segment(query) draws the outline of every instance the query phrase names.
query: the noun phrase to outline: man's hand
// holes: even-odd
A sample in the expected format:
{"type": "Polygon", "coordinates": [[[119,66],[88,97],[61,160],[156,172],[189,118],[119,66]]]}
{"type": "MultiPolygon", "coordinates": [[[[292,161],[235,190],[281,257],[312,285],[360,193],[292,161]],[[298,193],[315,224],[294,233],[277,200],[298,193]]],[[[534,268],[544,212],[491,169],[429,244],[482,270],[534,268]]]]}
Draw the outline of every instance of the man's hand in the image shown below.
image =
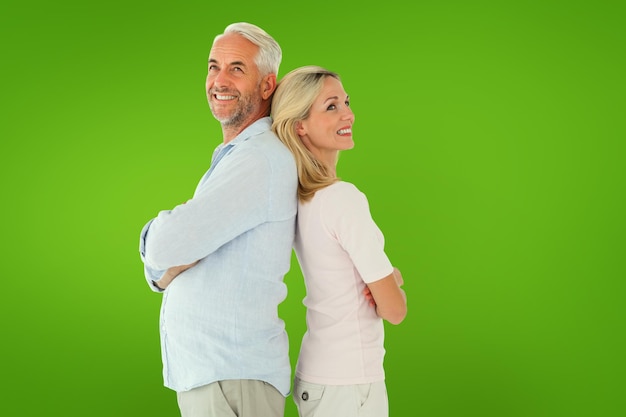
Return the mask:
{"type": "Polygon", "coordinates": [[[165,290],[169,285],[179,274],[192,267],[196,265],[200,261],[196,261],[192,263],[187,265],[182,265],[169,268],[159,280],[154,282],[156,286],[163,290],[165,290]]]}

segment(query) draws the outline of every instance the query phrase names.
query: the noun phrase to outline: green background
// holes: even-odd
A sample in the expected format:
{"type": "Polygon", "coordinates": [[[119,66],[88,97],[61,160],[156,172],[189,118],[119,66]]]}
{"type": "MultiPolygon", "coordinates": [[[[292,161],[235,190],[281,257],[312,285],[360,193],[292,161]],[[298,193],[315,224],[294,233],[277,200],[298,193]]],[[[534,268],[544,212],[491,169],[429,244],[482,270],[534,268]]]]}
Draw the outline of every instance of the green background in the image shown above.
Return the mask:
{"type": "MultiPolygon", "coordinates": [[[[207,55],[214,35],[235,20],[260,24],[282,44],[284,55],[280,76],[300,65],[318,64],[341,73],[356,115],[354,150],[341,154],[338,173],[367,193],[373,215],[386,236],[388,254],[405,276],[410,312],[402,325],[386,327],[386,367],[391,416],[465,416],[498,417],[615,416],[625,411],[625,247],[625,12],[618,1],[387,1],[369,5],[364,2],[276,2],[22,1],[6,0],[0,7],[2,108],[0,129],[3,261],[0,415],[10,416],[177,416],[175,394],[162,386],[158,328],[159,295],[148,291],[137,251],[139,231],[147,220],[189,198],[222,134],[206,103],[204,88],[207,55]]],[[[290,293],[281,308],[290,336],[293,363],[304,327],[302,279],[296,261],[286,279],[290,293]]],[[[290,397],[285,416],[298,415],[290,397]]]]}

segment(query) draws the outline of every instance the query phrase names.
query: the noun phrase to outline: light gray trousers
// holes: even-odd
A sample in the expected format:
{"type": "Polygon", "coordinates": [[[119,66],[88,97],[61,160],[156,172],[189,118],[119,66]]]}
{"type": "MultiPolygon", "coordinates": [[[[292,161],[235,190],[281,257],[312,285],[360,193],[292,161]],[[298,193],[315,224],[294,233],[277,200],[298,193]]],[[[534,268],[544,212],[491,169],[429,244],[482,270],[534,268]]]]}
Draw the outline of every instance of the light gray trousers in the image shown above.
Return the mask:
{"type": "Polygon", "coordinates": [[[262,381],[252,380],[226,380],[213,383],[187,391],[177,393],[177,398],[182,417],[284,417],[285,397],[275,388],[270,384],[262,381]]]}

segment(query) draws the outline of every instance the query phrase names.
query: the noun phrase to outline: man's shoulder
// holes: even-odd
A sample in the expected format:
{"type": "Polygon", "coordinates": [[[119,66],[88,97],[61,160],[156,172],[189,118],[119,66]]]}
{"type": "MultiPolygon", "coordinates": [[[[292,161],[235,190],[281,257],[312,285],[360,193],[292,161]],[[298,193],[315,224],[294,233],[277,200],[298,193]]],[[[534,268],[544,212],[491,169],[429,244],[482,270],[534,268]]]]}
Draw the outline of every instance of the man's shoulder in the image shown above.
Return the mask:
{"type": "Polygon", "coordinates": [[[243,148],[256,153],[260,156],[264,156],[272,160],[276,159],[278,160],[293,159],[293,156],[289,150],[272,130],[268,129],[269,130],[259,131],[241,144],[243,148]]]}

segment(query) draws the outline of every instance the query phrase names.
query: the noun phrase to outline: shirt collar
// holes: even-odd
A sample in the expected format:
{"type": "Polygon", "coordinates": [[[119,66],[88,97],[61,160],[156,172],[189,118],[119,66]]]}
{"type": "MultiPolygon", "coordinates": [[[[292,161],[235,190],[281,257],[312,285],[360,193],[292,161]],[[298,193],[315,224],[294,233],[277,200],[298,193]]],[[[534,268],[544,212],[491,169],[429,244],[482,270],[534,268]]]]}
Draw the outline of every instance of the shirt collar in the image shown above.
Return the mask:
{"type": "Polygon", "coordinates": [[[268,131],[271,127],[272,119],[268,116],[257,120],[246,128],[241,132],[232,140],[227,145],[236,145],[245,141],[252,137],[264,132],[268,131]]]}

